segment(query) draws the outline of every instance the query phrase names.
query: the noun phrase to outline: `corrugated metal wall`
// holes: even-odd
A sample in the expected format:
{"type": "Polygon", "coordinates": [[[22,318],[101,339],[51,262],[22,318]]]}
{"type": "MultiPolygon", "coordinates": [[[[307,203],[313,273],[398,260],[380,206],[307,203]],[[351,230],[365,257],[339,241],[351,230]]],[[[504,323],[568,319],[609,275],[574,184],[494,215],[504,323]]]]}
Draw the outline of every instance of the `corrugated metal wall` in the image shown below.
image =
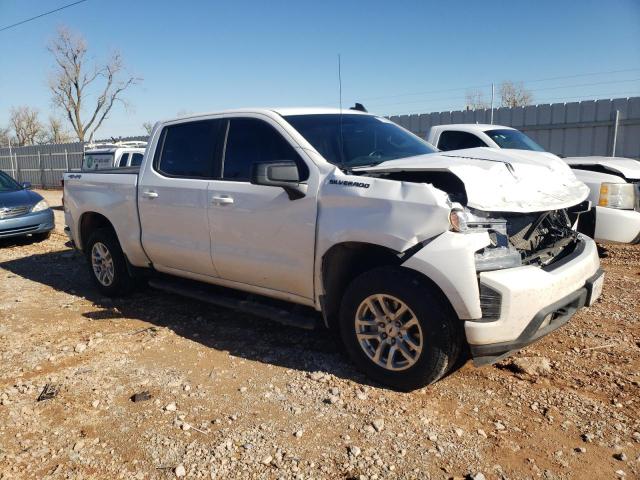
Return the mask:
{"type": "MultiPolygon", "coordinates": [[[[494,124],[510,126],[524,131],[548,151],[567,156],[612,155],[615,137],[615,156],[640,159],[640,97],[596,100],[567,103],[546,104],[512,108],[499,108],[494,110],[494,124]],[[618,126],[616,136],[615,120],[618,111],[618,126]]],[[[0,169],[9,173],[20,182],[30,181],[34,186],[59,187],[63,171],[81,168],[84,143],[53,144],[11,148],[0,148],[0,169]]],[[[390,119],[424,138],[432,125],[459,123],[490,123],[490,110],[455,111],[393,116],[390,119]]],[[[121,140],[146,140],[146,137],[129,137],[121,140]]]]}
{"type": "MultiPolygon", "coordinates": [[[[84,143],[80,142],[72,143],[40,145],[9,148],[0,148],[0,169],[8,173],[19,182],[30,182],[36,187],[59,187],[63,172],[70,170],[80,169],[82,164],[84,143]]],[[[146,140],[148,137],[126,137],[118,141],[135,140],[146,140]]]]}
{"type": "MultiPolygon", "coordinates": [[[[584,101],[580,102],[547,104],[510,108],[499,108],[494,110],[494,124],[514,127],[526,133],[538,142],[545,149],[556,154],[568,156],[587,156],[600,155],[611,156],[613,152],[616,110],[618,114],[618,123],[615,156],[634,158],[640,158],[640,97],[584,101]]],[[[423,138],[431,126],[458,123],[490,123],[490,110],[481,110],[457,111],[395,116],[389,118],[423,138]]]]}

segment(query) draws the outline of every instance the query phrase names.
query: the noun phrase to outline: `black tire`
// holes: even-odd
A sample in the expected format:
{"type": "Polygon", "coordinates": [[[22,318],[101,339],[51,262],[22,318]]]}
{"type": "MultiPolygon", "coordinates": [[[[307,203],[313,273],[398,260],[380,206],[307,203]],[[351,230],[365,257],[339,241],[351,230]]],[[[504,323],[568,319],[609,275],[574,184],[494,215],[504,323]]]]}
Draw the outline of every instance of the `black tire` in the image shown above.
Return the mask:
{"type": "MultiPolygon", "coordinates": [[[[429,385],[440,379],[457,360],[463,347],[460,321],[446,299],[416,272],[402,267],[387,266],[368,271],[353,280],[347,289],[341,302],[340,315],[340,334],[347,352],[358,368],[371,378],[396,390],[409,391],[429,385]],[[406,305],[420,325],[422,337],[422,351],[415,355],[414,363],[402,370],[390,370],[378,364],[366,354],[356,335],[356,316],[364,301],[373,295],[384,295],[393,297],[406,305]]],[[[387,350],[387,359],[391,350],[387,350]]]]}
{"type": "Polygon", "coordinates": [[[104,228],[95,230],[90,236],[86,244],[85,251],[90,275],[99,291],[105,296],[110,297],[126,295],[133,290],[135,283],[127,268],[126,259],[116,236],[112,230],[104,228]],[[110,283],[106,284],[99,279],[94,269],[92,261],[93,249],[99,243],[106,248],[113,262],[113,277],[110,283]]]}
{"type": "Polygon", "coordinates": [[[32,234],[31,239],[35,242],[41,242],[45,241],[49,239],[51,235],[51,230],[47,232],[32,234]]]}

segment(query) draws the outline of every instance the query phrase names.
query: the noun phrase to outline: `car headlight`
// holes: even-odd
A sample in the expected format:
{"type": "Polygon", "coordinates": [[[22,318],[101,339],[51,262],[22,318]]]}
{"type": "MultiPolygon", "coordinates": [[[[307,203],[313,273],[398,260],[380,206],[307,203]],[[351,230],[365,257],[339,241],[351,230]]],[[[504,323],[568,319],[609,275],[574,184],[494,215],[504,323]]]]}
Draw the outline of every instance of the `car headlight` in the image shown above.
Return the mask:
{"type": "Polygon", "coordinates": [[[608,183],[606,182],[601,184],[598,206],[620,209],[633,210],[635,205],[635,198],[636,194],[634,185],[626,183],[608,183]]]}
{"type": "Polygon", "coordinates": [[[468,230],[467,219],[467,213],[461,208],[454,207],[450,212],[449,217],[449,221],[451,230],[458,232],[463,232],[468,230]]]}
{"type": "Polygon", "coordinates": [[[32,207],[31,212],[38,212],[46,210],[50,207],[46,200],[43,199],[37,203],[32,207]]]}

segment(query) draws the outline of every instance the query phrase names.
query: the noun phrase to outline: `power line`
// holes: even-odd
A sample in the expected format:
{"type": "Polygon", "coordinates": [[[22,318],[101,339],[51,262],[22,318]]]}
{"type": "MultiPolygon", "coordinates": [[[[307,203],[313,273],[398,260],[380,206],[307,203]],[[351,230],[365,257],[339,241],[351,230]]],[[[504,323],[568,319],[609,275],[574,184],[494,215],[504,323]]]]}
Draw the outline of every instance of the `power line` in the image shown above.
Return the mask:
{"type": "MultiPolygon", "coordinates": [[[[382,96],[359,98],[363,101],[384,99],[408,96],[423,95],[435,93],[441,93],[465,90],[470,90],[490,87],[492,83],[479,85],[426,91],[405,93],[382,96]]],[[[529,80],[517,80],[517,82],[521,82],[525,84],[542,82],[565,79],[593,76],[620,73],[640,71],[640,68],[634,68],[630,69],[624,69],[605,71],[583,73],[579,74],[551,77],[529,80]]]]}
{"type": "Polygon", "coordinates": [[[640,68],[635,68],[629,69],[616,70],[601,72],[595,72],[579,74],[565,76],[555,77],[550,77],[541,79],[526,81],[523,83],[534,83],[546,81],[562,79],[575,78],[587,76],[594,76],[607,74],[631,72],[640,71],[640,68]]]}
{"type": "MultiPolygon", "coordinates": [[[[544,87],[535,89],[528,90],[532,93],[548,90],[557,90],[559,89],[592,86],[599,85],[605,85],[640,81],[640,78],[635,78],[633,79],[626,79],[609,81],[595,82],[548,87],[544,87]]],[[[460,98],[460,96],[451,96],[447,97],[429,98],[421,99],[417,99],[400,102],[396,102],[380,104],[372,103],[371,105],[376,108],[400,105],[404,105],[417,104],[437,101],[442,100],[456,100],[460,98]]]]}
{"type": "MultiPolygon", "coordinates": [[[[621,98],[640,96],[640,91],[636,90],[637,91],[611,92],[593,93],[567,97],[568,96],[550,97],[537,100],[532,105],[541,105],[556,100],[575,100],[580,99],[593,100],[621,98]]],[[[426,113],[437,113],[449,111],[463,111],[463,109],[448,109],[445,107],[430,106],[432,107],[425,107],[419,110],[415,110],[407,112],[397,113],[385,113],[386,116],[401,115],[423,114],[426,113]],[[431,110],[430,112],[424,111],[428,109],[431,110]]]]}
{"type": "Polygon", "coordinates": [[[9,29],[23,24],[54,13],[73,6],[88,1],[86,0],[80,0],[75,2],[58,8],[41,14],[24,20],[4,27],[0,28],[0,32],[4,31],[9,29]]]}

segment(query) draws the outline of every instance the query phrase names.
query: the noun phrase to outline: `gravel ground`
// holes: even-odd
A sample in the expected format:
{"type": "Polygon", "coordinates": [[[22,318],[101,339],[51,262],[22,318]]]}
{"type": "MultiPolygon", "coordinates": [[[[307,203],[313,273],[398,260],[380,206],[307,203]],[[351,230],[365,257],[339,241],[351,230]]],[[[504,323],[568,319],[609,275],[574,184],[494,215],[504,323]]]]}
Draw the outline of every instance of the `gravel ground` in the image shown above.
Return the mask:
{"type": "Polygon", "coordinates": [[[602,301],[578,313],[567,326],[500,364],[478,369],[469,364],[431,387],[410,393],[397,393],[372,384],[349,364],[327,332],[295,330],[254,317],[150,290],[142,290],[125,299],[103,299],[92,289],[84,259],[65,245],[66,238],[56,233],[43,244],[3,241],[0,250],[0,478],[295,478],[414,479],[483,478],[640,478],[640,305],[640,247],[611,246],[601,259],[607,275],[602,301]],[[47,383],[58,389],[53,399],[37,400],[47,383]],[[133,402],[131,396],[145,392],[151,398],[133,402]]]}

